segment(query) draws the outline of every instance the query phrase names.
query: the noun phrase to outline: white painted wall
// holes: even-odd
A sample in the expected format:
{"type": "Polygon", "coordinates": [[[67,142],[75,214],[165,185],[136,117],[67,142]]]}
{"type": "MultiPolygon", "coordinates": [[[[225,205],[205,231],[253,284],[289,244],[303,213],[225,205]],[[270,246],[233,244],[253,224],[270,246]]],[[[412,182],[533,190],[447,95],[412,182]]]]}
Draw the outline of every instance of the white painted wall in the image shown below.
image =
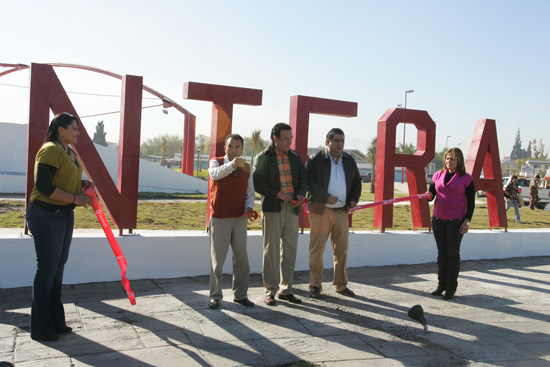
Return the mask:
{"type": "MultiPolygon", "coordinates": [[[[25,124],[0,123],[0,193],[25,193],[27,125],[25,124]]],[[[143,192],[186,193],[207,193],[207,182],[178,172],[144,160],[140,160],[139,184],[138,191],[143,192]]],[[[114,149],[95,144],[95,146],[111,177],[116,185],[118,165],[118,151],[114,149]]]]}
{"type": "MultiPolygon", "coordinates": [[[[128,261],[128,279],[173,278],[187,276],[209,275],[210,255],[209,237],[201,231],[138,231],[134,234],[116,237],[128,261]]],[[[384,233],[360,231],[350,234],[348,267],[427,263],[436,261],[436,249],[433,234],[424,232],[394,231],[384,233]]],[[[506,258],[532,256],[550,256],[550,229],[535,230],[514,230],[510,232],[482,230],[472,230],[463,239],[461,253],[462,260],[506,258]]],[[[76,230],[74,236],[69,259],[65,271],[64,284],[70,284],[120,280],[120,270],[102,230],[76,230]]],[[[0,289],[32,285],[36,264],[33,239],[22,234],[22,230],[0,229],[0,289]]],[[[249,231],[248,242],[248,253],[252,273],[261,273],[262,255],[262,236],[260,231],[249,231]]],[[[299,235],[299,243],[296,270],[308,270],[309,233],[299,235]]],[[[328,244],[324,257],[325,268],[332,268],[332,255],[328,244]]],[[[224,268],[224,273],[231,274],[231,250],[224,268]]]]}

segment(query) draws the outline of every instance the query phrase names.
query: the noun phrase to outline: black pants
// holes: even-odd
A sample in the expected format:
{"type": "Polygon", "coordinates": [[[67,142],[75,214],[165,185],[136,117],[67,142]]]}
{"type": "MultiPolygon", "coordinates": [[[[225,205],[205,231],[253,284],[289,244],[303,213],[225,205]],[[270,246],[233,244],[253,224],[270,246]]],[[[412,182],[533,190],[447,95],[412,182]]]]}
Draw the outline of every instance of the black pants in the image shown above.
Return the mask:
{"type": "Polygon", "coordinates": [[[437,263],[438,261],[438,288],[445,289],[447,293],[454,294],[456,290],[458,282],[457,280],[460,268],[460,245],[463,235],[458,232],[465,219],[443,220],[432,216],[432,227],[437,246],[438,252],[437,263]]]}
{"type": "Polygon", "coordinates": [[[73,231],[74,215],[72,210],[62,210],[54,212],[48,211],[39,207],[33,203],[30,203],[27,210],[26,217],[29,228],[33,236],[37,258],[37,269],[34,280],[31,313],[31,338],[40,337],[55,333],[56,328],[65,326],[65,318],[64,309],[61,299],[62,283],[64,267],[69,255],[69,250],[73,231]]]}

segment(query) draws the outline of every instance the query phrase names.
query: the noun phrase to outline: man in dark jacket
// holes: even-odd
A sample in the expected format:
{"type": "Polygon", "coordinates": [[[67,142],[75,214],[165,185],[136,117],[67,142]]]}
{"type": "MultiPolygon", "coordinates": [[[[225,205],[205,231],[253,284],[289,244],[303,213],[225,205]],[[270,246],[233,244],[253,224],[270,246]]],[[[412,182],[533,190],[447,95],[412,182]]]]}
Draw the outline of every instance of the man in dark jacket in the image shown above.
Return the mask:
{"type": "Polygon", "coordinates": [[[275,305],[275,294],[279,290],[278,298],[294,303],[301,303],[301,300],[293,295],[293,278],[296,260],[298,237],[298,214],[307,190],[307,177],[303,162],[299,155],[294,151],[290,149],[293,137],[291,127],[284,123],[278,123],[272,128],[271,135],[272,144],[258,155],[253,177],[255,190],[261,195],[262,207],[262,227],[264,248],[262,273],[266,297],[264,301],[267,305],[275,305]]]}
{"type": "Polygon", "coordinates": [[[349,232],[348,209],[356,206],[362,192],[362,181],[354,158],[343,151],[345,138],[343,130],[333,127],[326,136],[326,148],[308,158],[306,168],[308,176],[309,197],[310,245],[309,263],[310,271],[310,297],[319,298],[321,293],[323,277],[323,252],[330,233],[334,257],[334,278],[333,282],[336,292],[353,298],[356,294],[348,288],[347,263],[348,236],[349,232]]]}

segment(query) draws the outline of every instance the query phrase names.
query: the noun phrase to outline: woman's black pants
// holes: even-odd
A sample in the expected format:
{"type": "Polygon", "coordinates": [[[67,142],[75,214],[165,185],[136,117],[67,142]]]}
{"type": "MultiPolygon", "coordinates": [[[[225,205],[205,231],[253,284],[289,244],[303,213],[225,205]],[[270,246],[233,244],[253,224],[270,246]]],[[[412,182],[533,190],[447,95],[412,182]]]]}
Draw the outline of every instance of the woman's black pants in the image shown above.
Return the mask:
{"type": "Polygon", "coordinates": [[[454,294],[456,290],[458,282],[458,278],[460,267],[460,246],[463,235],[458,232],[465,219],[443,220],[432,216],[432,228],[436,242],[438,251],[438,255],[437,259],[438,265],[438,288],[445,289],[448,294],[454,294]]]}

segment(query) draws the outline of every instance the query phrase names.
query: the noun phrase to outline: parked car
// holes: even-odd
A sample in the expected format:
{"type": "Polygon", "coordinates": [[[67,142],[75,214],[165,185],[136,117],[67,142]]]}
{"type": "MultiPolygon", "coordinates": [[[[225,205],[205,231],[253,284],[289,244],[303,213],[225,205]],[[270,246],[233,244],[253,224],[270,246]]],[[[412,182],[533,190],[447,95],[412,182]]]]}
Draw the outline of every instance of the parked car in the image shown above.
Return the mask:
{"type": "Polygon", "coordinates": [[[372,173],[369,172],[368,174],[360,173],[360,177],[361,177],[363,183],[370,183],[372,179],[372,173]]]}
{"type": "MultiPolygon", "coordinates": [[[[530,202],[529,187],[530,183],[530,179],[522,177],[518,177],[517,186],[518,184],[518,190],[520,194],[523,199],[524,205],[528,206],[530,202]]],[[[536,207],[540,209],[544,209],[550,202],[550,189],[542,189],[540,187],[538,192],[540,200],[536,207]]],[[[511,179],[511,175],[503,178],[503,190],[511,179]]]]}

